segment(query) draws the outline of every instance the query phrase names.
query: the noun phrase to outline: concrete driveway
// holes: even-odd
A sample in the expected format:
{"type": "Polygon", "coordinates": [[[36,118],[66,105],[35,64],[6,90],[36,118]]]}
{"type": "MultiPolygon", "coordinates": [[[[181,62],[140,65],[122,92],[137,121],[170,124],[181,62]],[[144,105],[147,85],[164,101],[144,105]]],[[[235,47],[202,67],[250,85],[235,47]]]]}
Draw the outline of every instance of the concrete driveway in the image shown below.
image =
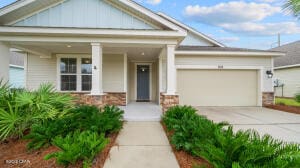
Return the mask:
{"type": "Polygon", "coordinates": [[[257,130],[261,134],[270,134],[275,138],[283,140],[289,142],[295,142],[300,143],[300,115],[296,114],[288,113],[261,107],[196,107],[199,111],[198,114],[206,116],[210,119],[216,122],[226,121],[233,125],[234,131],[241,129],[245,130],[249,129],[253,129],[257,130]]]}

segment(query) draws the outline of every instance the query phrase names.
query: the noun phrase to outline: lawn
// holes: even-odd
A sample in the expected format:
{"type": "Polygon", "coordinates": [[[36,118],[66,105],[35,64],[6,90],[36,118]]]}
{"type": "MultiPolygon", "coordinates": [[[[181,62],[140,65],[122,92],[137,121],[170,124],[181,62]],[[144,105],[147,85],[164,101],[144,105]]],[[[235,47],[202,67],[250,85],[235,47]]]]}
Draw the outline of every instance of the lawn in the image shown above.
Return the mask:
{"type": "Polygon", "coordinates": [[[296,99],[282,98],[276,98],[275,101],[276,104],[279,105],[293,106],[300,107],[300,103],[295,100],[296,99]]]}

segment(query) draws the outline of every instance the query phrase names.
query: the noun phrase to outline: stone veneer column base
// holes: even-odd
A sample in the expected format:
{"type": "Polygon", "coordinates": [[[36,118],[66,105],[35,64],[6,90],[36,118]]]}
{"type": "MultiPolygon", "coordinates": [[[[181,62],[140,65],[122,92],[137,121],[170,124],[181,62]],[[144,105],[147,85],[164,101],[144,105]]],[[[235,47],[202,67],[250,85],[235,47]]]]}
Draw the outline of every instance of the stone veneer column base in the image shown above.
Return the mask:
{"type": "Polygon", "coordinates": [[[164,93],[160,93],[160,105],[161,103],[163,113],[167,111],[169,108],[174,106],[179,105],[179,95],[167,95],[164,93]]]}
{"type": "Polygon", "coordinates": [[[274,92],[263,92],[262,95],[262,102],[263,106],[272,105],[274,104],[275,97],[274,92]]]}
{"type": "Polygon", "coordinates": [[[126,94],[125,92],[123,93],[105,93],[105,95],[101,95],[97,96],[98,95],[92,95],[85,93],[72,93],[71,95],[75,97],[77,99],[75,100],[77,104],[86,105],[92,105],[96,106],[100,108],[106,105],[127,106],[126,105],[126,94]]]}

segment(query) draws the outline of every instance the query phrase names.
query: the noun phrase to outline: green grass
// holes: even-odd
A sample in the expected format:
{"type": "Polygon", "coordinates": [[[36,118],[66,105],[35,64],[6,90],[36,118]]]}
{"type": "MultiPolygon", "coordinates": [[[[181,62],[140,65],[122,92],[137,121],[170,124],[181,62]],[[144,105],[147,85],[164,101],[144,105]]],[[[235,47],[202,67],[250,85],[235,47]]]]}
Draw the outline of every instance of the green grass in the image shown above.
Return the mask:
{"type": "Polygon", "coordinates": [[[276,98],[275,101],[276,104],[280,105],[295,106],[300,107],[300,103],[293,99],[283,98],[276,98]]]}

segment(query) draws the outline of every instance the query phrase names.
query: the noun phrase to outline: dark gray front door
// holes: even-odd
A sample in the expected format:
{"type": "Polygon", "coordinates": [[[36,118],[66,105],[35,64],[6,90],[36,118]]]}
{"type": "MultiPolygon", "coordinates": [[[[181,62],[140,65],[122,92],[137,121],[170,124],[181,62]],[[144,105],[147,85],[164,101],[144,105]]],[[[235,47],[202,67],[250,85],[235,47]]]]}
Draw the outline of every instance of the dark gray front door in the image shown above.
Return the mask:
{"type": "Polygon", "coordinates": [[[148,65],[137,65],[137,101],[150,101],[150,66],[148,65]]]}

